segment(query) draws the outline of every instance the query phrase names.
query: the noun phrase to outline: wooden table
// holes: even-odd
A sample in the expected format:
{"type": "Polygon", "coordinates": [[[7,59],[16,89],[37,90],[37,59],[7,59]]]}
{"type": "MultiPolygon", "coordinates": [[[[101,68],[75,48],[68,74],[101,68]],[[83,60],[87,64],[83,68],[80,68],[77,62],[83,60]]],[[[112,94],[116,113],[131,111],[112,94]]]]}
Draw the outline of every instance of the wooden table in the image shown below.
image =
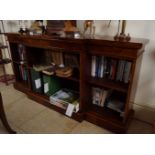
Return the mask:
{"type": "Polygon", "coordinates": [[[1,93],[0,94],[0,118],[4,126],[9,133],[15,134],[16,132],[15,131],[11,129],[10,125],[9,125],[7,120],[6,117],[4,110],[2,98],[1,93]]]}

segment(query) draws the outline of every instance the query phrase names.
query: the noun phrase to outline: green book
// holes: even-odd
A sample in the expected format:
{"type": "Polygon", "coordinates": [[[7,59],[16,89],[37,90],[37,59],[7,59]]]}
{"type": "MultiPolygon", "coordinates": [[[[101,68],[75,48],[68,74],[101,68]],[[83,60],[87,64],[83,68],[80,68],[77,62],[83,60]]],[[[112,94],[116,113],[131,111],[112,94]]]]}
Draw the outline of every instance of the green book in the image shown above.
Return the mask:
{"type": "Polygon", "coordinates": [[[60,82],[58,77],[46,75],[44,73],[43,78],[44,88],[44,92],[47,96],[51,96],[52,95],[56,92],[61,89],[61,87],[60,82]]]}
{"type": "Polygon", "coordinates": [[[40,72],[36,71],[33,69],[30,70],[31,74],[31,78],[32,86],[32,90],[39,93],[43,93],[43,85],[42,76],[40,72]]]}

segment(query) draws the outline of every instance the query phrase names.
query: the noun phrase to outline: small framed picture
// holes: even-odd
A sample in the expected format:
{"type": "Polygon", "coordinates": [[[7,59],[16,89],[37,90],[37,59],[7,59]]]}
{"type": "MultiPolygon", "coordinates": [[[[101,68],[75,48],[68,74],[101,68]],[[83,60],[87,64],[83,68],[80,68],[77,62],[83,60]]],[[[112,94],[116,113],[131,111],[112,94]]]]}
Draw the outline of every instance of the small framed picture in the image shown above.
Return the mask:
{"type": "MultiPolygon", "coordinates": [[[[47,29],[47,34],[52,35],[59,35],[60,32],[64,30],[65,26],[65,22],[68,20],[47,20],[47,24],[46,31],[47,29]]],[[[73,24],[72,25],[76,27],[76,20],[71,20],[69,21],[73,24]]]]}

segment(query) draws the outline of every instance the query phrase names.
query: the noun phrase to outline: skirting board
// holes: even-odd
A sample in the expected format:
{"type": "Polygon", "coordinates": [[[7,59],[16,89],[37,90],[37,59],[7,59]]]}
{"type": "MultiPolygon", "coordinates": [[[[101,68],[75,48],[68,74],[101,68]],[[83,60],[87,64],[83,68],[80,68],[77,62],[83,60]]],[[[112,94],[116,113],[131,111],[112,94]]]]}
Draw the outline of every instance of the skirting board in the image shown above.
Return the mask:
{"type": "Polygon", "coordinates": [[[148,108],[139,104],[134,103],[133,106],[133,108],[135,112],[134,118],[139,120],[142,121],[143,121],[150,124],[154,124],[155,122],[155,109],[151,108],[148,108]]]}

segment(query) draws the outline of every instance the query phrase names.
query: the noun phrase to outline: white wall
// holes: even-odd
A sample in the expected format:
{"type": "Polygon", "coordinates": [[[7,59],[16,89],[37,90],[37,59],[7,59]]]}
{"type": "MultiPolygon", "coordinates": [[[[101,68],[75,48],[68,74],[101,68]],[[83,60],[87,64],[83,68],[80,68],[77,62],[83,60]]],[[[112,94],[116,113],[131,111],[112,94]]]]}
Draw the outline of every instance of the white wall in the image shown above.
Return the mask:
{"type": "MultiPolygon", "coordinates": [[[[154,70],[155,62],[155,21],[130,21],[132,20],[128,21],[127,20],[126,33],[130,33],[130,35],[131,37],[148,38],[150,41],[146,48],[145,52],[143,57],[142,64],[140,72],[140,77],[138,85],[138,87],[135,99],[134,101],[136,104],[155,109],[155,68],[154,70]]],[[[99,21],[94,21],[96,28],[96,34],[99,35],[108,35],[113,36],[115,35],[117,31],[117,27],[118,21],[111,21],[110,27],[108,27],[108,25],[109,21],[97,20],[99,21]]],[[[83,31],[83,21],[78,21],[77,24],[81,31],[83,31]]]]}
{"type": "MultiPolygon", "coordinates": [[[[126,32],[126,33],[130,33],[131,37],[148,38],[150,41],[146,48],[143,58],[140,73],[140,78],[138,84],[138,88],[136,94],[136,96],[134,102],[138,105],[155,110],[155,72],[154,68],[155,64],[155,21],[145,21],[147,20],[141,21],[137,21],[139,20],[134,21],[130,20],[131,21],[127,21],[126,32]]],[[[115,21],[111,21],[110,27],[108,27],[108,25],[109,21],[103,20],[96,20],[98,21],[94,21],[96,28],[96,34],[99,35],[108,35],[113,36],[116,34],[118,21],[116,19],[115,21]]],[[[7,32],[17,32],[19,29],[19,21],[12,21],[14,22],[8,21],[4,21],[5,28],[7,32]]],[[[79,20],[78,19],[77,24],[78,28],[83,32],[83,22],[85,21],[79,20]]],[[[30,25],[32,21],[28,21],[28,25],[30,25]]]]}

